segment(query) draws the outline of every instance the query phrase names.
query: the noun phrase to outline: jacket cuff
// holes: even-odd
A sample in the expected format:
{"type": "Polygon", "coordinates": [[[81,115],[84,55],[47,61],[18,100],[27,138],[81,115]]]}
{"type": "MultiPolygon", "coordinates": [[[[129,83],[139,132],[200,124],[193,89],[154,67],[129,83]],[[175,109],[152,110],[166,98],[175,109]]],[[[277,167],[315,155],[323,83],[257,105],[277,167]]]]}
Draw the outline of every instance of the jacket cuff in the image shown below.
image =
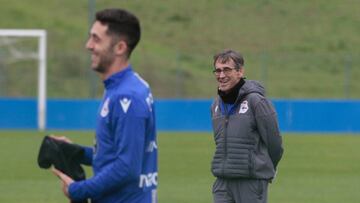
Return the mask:
{"type": "Polygon", "coordinates": [[[83,181],[77,181],[79,182],[74,182],[70,184],[68,188],[68,192],[69,198],[73,201],[80,201],[86,199],[85,194],[82,190],[81,188],[82,182],[83,181]]]}

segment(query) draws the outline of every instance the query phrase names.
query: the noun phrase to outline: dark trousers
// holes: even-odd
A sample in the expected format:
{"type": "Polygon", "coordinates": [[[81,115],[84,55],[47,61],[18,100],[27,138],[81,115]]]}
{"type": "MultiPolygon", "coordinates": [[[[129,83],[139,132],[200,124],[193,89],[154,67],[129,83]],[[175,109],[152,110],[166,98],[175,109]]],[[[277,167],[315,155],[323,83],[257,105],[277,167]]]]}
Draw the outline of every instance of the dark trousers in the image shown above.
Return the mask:
{"type": "Polygon", "coordinates": [[[217,178],[213,186],[213,191],[212,189],[213,195],[214,203],[267,203],[267,198],[268,180],[254,179],[225,179],[217,178]]]}

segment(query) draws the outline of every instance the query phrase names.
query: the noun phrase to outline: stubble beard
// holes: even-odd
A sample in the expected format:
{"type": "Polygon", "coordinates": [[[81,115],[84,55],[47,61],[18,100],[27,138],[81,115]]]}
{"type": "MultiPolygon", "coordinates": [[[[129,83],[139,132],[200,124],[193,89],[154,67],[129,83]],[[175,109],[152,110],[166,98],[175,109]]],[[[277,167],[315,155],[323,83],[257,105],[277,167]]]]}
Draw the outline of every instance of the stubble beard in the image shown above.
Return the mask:
{"type": "Polygon", "coordinates": [[[110,47],[110,48],[102,53],[99,54],[99,60],[98,64],[96,64],[93,68],[93,70],[97,72],[102,74],[107,72],[114,61],[115,57],[114,53],[112,51],[112,47],[110,47]]]}

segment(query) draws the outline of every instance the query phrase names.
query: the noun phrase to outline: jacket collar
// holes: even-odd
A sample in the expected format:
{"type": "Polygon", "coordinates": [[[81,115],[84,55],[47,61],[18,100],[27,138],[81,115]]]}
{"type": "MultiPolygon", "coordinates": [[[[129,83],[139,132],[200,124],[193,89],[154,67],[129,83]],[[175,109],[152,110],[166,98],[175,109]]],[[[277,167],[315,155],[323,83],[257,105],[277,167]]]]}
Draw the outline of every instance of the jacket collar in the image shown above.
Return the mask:
{"type": "Polygon", "coordinates": [[[110,77],[103,81],[106,90],[107,89],[112,89],[110,88],[122,81],[125,76],[130,73],[133,72],[132,67],[130,64],[129,66],[122,70],[111,75],[110,77]]]}
{"type": "Polygon", "coordinates": [[[245,82],[244,78],[241,78],[239,82],[227,93],[224,92],[220,90],[218,90],[218,94],[224,103],[230,104],[234,104],[236,101],[238,97],[240,89],[244,84],[245,82]]]}

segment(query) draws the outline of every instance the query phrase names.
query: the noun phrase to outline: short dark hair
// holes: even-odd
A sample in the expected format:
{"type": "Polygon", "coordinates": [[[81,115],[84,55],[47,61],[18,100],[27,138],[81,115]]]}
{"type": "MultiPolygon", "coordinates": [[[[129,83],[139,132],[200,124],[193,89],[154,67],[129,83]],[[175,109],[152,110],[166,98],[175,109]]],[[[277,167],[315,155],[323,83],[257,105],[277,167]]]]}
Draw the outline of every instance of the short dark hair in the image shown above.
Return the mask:
{"type": "Polygon", "coordinates": [[[113,8],[109,9],[105,9],[100,11],[96,13],[96,21],[98,21],[105,25],[109,26],[107,32],[109,35],[114,35],[118,37],[123,38],[126,43],[128,47],[128,52],[127,54],[129,58],[133,50],[134,50],[140,39],[141,33],[140,23],[137,17],[133,14],[128,11],[123,9],[118,9],[113,8]]]}
{"type": "Polygon", "coordinates": [[[214,59],[213,65],[215,66],[216,62],[218,61],[222,63],[225,63],[230,61],[231,60],[233,61],[235,65],[235,69],[239,69],[244,66],[244,60],[243,56],[239,53],[235,51],[228,49],[225,50],[214,55],[213,59],[214,59]]]}

